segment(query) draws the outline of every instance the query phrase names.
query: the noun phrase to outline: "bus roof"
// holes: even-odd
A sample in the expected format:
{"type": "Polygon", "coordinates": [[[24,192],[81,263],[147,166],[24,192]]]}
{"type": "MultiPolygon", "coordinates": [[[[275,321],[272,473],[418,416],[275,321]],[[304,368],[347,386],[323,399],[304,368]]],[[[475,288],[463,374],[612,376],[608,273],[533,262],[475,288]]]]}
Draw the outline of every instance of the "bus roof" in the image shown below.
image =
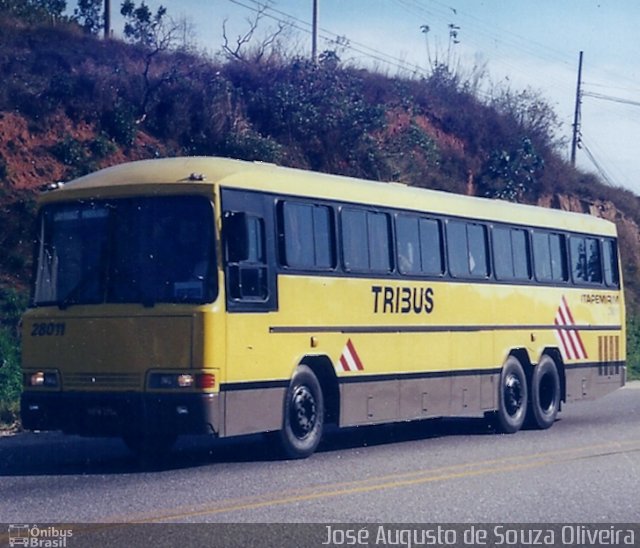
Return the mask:
{"type": "Polygon", "coordinates": [[[595,216],[509,202],[501,200],[468,196],[410,186],[400,183],[379,182],[277,166],[272,164],[213,157],[179,157],[137,161],[106,168],[74,180],[43,196],[42,202],[59,201],[83,197],[103,198],[122,194],[125,187],[136,186],[139,192],[146,193],[142,188],[148,186],[152,195],[151,185],[208,185],[266,191],[283,195],[306,197],[344,202],[363,203],[379,206],[428,212],[477,219],[610,235],[615,235],[615,224],[595,216]]]}

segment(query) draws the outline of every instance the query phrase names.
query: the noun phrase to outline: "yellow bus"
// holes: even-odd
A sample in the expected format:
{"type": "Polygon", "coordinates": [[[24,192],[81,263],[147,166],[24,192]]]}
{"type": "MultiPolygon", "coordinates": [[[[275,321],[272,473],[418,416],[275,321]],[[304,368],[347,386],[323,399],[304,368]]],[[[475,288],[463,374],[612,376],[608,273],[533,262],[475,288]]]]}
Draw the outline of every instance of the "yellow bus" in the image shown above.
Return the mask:
{"type": "Polygon", "coordinates": [[[596,217],[486,199],[221,158],[178,158],[134,162],[98,171],[43,194],[40,198],[32,302],[23,319],[23,371],[22,422],[26,429],[121,437],[137,451],[167,449],[179,434],[209,433],[221,437],[268,432],[287,458],[302,458],[314,452],[327,424],[346,427],[448,416],[487,415],[501,432],[514,433],[525,424],[542,429],[552,426],[563,402],[596,398],[625,383],[625,328],[623,296],[615,225],[596,217]]]}

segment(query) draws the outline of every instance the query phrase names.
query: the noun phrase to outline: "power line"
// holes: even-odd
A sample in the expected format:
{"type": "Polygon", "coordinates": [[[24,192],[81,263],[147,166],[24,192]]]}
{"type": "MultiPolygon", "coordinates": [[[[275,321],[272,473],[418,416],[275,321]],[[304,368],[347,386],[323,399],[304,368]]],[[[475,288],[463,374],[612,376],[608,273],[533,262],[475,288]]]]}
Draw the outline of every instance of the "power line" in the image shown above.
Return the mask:
{"type": "MultiPolygon", "coordinates": [[[[395,0],[398,6],[415,17],[425,17],[449,24],[458,18],[466,21],[464,30],[468,29],[472,32],[464,32],[464,42],[480,47],[484,46],[474,38],[474,34],[488,37],[494,44],[509,48],[515,48],[533,57],[546,61],[554,61],[566,65],[573,64],[567,54],[530,39],[526,39],[510,30],[498,27],[456,8],[437,0],[432,0],[427,7],[416,0],[395,0]]],[[[355,41],[321,27],[321,38],[327,42],[340,45],[350,51],[404,71],[421,74],[428,71],[424,67],[355,41]]],[[[267,3],[254,0],[228,0],[232,3],[254,12],[261,11],[263,15],[279,22],[289,24],[292,28],[308,34],[312,34],[312,24],[291,14],[278,9],[267,3]]],[[[512,71],[527,74],[526,62],[511,63],[503,56],[496,56],[494,61],[503,64],[512,71]]],[[[564,90],[567,86],[566,82],[558,80],[548,73],[546,84],[564,90]]]]}
{"type": "MultiPolygon", "coordinates": [[[[411,10],[415,14],[419,14],[435,18],[448,23],[455,19],[466,29],[470,29],[475,33],[487,37],[495,44],[500,44],[511,48],[515,47],[528,54],[542,59],[546,61],[555,60],[567,65],[571,65],[568,55],[529,39],[525,39],[520,35],[505,29],[498,27],[493,23],[487,23],[478,18],[467,13],[463,10],[453,8],[435,0],[431,1],[432,9],[427,9],[416,0],[395,0],[404,6],[407,11],[411,10]],[[434,8],[433,4],[440,5],[440,9],[434,8]],[[547,50],[541,54],[540,50],[547,50]],[[412,5],[412,9],[407,6],[412,5]]],[[[465,33],[465,39],[469,40],[474,33],[465,33]]]]}
{"type": "Polygon", "coordinates": [[[462,10],[436,0],[431,0],[431,10],[427,9],[416,0],[395,0],[404,3],[411,3],[417,10],[429,15],[433,15],[444,20],[449,20],[459,17],[463,20],[467,20],[464,28],[472,28],[479,34],[489,37],[492,41],[508,46],[513,46],[531,55],[547,60],[553,59],[568,65],[573,64],[567,55],[534,40],[524,38],[520,35],[509,30],[498,27],[493,23],[488,23],[462,10]],[[544,54],[537,52],[545,50],[544,54]]]}
{"type": "MultiPolygon", "coordinates": [[[[540,59],[547,63],[553,63],[568,66],[573,64],[568,55],[564,53],[529,39],[524,38],[520,35],[486,22],[466,12],[436,0],[431,0],[427,7],[417,0],[394,0],[405,11],[426,20],[433,29],[433,19],[440,23],[455,21],[462,28],[463,42],[464,47],[470,46],[470,52],[487,50],[487,38],[494,47],[487,60],[490,64],[503,68],[497,72],[505,72],[510,75],[521,74],[525,79],[529,79],[531,72],[539,69],[531,61],[535,59],[540,59]],[[517,60],[511,59],[510,54],[514,49],[522,52],[526,55],[517,60]]],[[[563,94],[567,93],[570,87],[567,80],[556,77],[553,71],[548,71],[545,77],[545,86],[554,88],[563,94]]],[[[506,76],[507,83],[511,77],[506,76]]]]}
{"type": "MultiPolygon", "coordinates": [[[[464,29],[464,42],[474,45],[480,49],[486,48],[486,44],[475,40],[475,36],[483,36],[490,39],[497,46],[511,50],[515,48],[529,56],[548,62],[559,63],[568,67],[573,65],[573,59],[566,53],[506,29],[497,26],[492,22],[487,22],[461,9],[453,7],[454,2],[435,0],[430,0],[427,6],[418,0],[394,0],[401,8],[415,16],[430,18],[428,23],[433,19],[450,22],[454,17],[464,29]]],[[[520,60],[515,64],[509,61],[507,56],[494,52],[492,62],[503,65],[513,73],[527,75],[530,64],[525,60],[520,60]]],[[[568,88],[567,81],[557,79],[551,71],[546,74],[545,85],[566,92],[568,88]]],[[[637,81],[632,80],[625,74],[617,73],[606,68],[599,67],[599,72],[612,77],[618,81],[623,80],[637,86],[637,81]]]]}
{"type": "Polygon", "coordinates": [[[640,107],[640,101],[634,101],[627,99],[598,93],[594,92],[586,92],[586,91],[582,93],[582,96],[590,97],[617,103],[629,105],[636,106],[640,107]]]}
{"type": "Polygon", "coordinates": [[[616,186],[611,178],[607,172],[604,168],[598,161],[593,154],[590,149],[585,142],[583,137],[581,137],[580,144],[580,148],[583,150],[594,166],[599,174],[609,186],[616,186]]]}
{"type": "MultiPolygon", "coordinates": [[[[330,43],[338,43],[344,48],[374,60],[411,73],[424,73],[425,69],[415,64],[410,63],[381,51],[339,35],[320,26],[319,33],[321,38],[330,43]]],[[[254,0],[227,0],[230,2],[256,13],[261,12],[264,16],[283,24],[287,24],[295,29],[308,34],[312,34],[312,24],[291,14],[254,0]],[[253,5],[247,5],[248,2],[253,5]]]]}
{"type": "Polygon", "coordinates": [[[611,144],[607,136],[597,131],[590,130],[584,133],[584,137],[593,155],[604,168],[610,179],[616,186],[621,186],[629,188],[634,186],[631,173],[618,160],[613,158],[608,154],[607,149],[611,144]]]}
{"type": "Polygon", "coordinates": [[[585,82],[585,86],[594,87],[611,89],[633,93],[640,94],[640,88],[635,87],[635,88],[623,86],[615,86],[610,84],[606,84],[591,82],[585,82]]]}

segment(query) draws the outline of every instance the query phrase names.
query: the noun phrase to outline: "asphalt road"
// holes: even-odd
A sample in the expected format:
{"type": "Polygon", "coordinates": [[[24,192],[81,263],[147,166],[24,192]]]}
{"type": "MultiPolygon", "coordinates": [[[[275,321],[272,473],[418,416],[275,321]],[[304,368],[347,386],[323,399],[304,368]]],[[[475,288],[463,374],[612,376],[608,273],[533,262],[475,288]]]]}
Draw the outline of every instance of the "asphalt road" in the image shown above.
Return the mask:
{"type": "Polygon", "coordinates": [[[632,384],[596,402],[576,403],[565,407],[553,427],[547,431],[522,431],[514,435],[494,434],[482,419],[452,419],[379,427],[369,427],[330,433],[317,454],[303,461],[281,461],[273,457],[261,436],[231,440],[189,438],[181,440],[168,460],[154,469],[143,468],[119,440],[86,439],[53,433],[26,433],[0,438],[0,523],[89,522],[129,523],[168,522],[398,522],[415,523],[434,522],[640,522],[640,382],[632,384]]]}

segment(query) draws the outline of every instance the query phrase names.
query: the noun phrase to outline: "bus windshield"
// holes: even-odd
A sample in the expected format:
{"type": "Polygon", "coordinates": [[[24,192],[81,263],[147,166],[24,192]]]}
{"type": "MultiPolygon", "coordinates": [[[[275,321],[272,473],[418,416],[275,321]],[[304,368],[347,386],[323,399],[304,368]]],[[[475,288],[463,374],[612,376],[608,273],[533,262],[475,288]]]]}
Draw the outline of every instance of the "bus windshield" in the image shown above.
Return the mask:
{"type": "Polygon", "coordinates": [[[193,196],[171,196],[71,202],[45,206],[40,217],[35,287],[33,299],[34,306],[57,305],[62,308],[75,304],[122,303],[139,303],[149,307],[159,303],[191,302],[196,303],[212,302],[217,294],[213,226],[213,208],[208,198],[193,196]]]}

